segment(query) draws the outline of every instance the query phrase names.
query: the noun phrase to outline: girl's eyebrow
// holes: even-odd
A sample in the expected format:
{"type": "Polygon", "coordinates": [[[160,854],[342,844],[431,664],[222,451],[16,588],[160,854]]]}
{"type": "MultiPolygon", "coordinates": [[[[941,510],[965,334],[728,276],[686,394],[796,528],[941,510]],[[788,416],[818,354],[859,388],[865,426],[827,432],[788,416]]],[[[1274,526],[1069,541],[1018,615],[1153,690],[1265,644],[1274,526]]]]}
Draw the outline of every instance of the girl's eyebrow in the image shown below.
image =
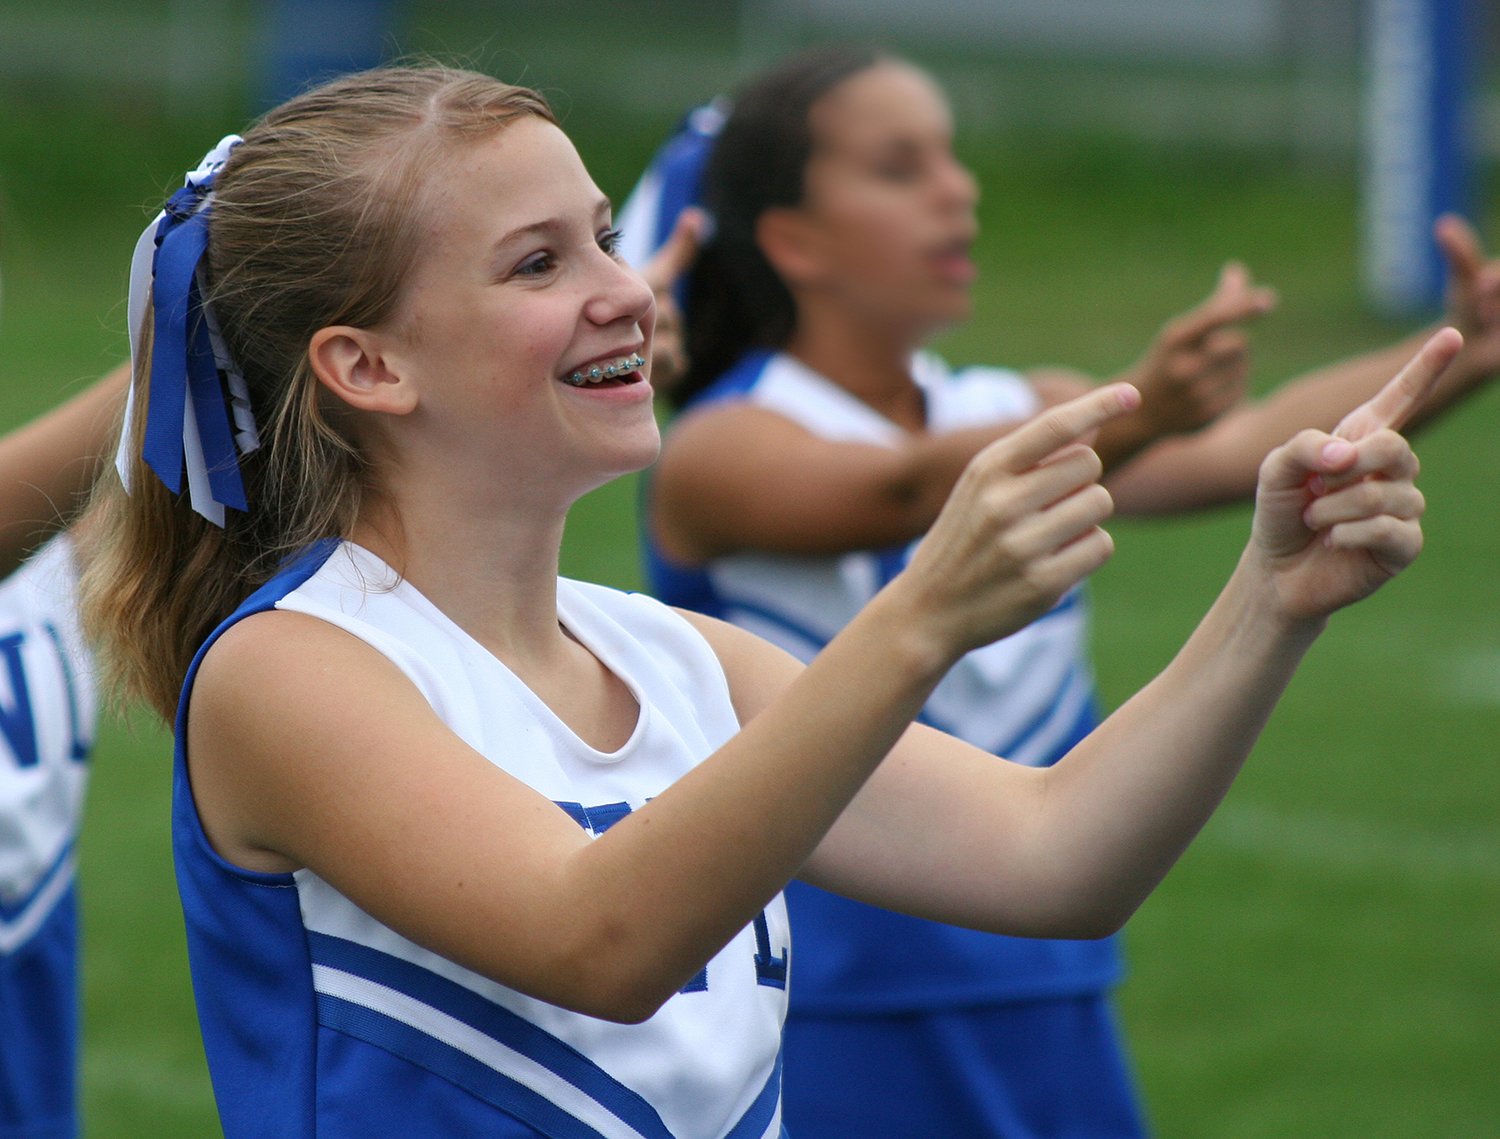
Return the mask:
{"type": "MultiPolygon", "coordinates": [[[[496,242],[497,246],[531,234],[556,232],[565,229],[569,223],[569,219],[560,215],[554,215],[518,226],[506,232],[496,242]]],[[[595,202],[593,212],[596,220],[612,215],[613,209],[611,200],[601,193],[595,202]]]]}
{"type": "MultiPolygon", "coordinates": [[[[491,259],[501,257],[509,246],[533,237],[548,237],[564,232],[569,226],[568,220],[560,216],[552,216],[516,227],[501,235],[495,242],[491,249],[491,259]]],[[[601,194],[595,203],[594,214],[596,219],[606,219],[612,216],[613,207],[610,198],[601,194]]]]}

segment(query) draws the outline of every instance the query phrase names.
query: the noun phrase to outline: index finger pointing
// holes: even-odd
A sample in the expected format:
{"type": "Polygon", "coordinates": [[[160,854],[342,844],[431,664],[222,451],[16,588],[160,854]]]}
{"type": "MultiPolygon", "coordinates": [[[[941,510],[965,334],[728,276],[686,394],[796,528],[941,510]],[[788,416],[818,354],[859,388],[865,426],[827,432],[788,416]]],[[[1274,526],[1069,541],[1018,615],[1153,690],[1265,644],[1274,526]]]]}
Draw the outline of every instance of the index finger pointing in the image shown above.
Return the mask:
{"type": "Polygon", "coordinates": [[[991,446],[998,451],[1002,466],[1014,474],[1030,469],[1061,448],[1070,445],[1111,419],[1139,407],[1141,399],[1139,391],[1129,383],[1113,383],[1094,390],[1084,395],[1051,408],[1004,436],[991,446]]]}
{"type": "Polygon", "coordinates": [[[1217,329],[1261,316],[1275,306],[1275,292],[1269,288],[1251,286],[1249,272],[1241,263],[1229,262],[1222,268],[1214,291],[1197,306],[1171,321],[1171,328],[1174,338],[1181,342],[1193,342],[1217,329]]]}
{"type": "Polygon", "coordinates": [[[1426,399],[1442,372],[1447,368],[1463,345],[1463,338],[1455,328],[1443,328],[1429,338],[1402,370],[1368,401],[1346,415],[1335,428],[1333,434],[1346,440],[1357,441],[1381,429],[1399,430],[1426,399]]]}
{"type": "Polygon", "coordinates": [[[1470,224],[1461,216],[1454,214],[1446,214],[1437,219],[1434,225],[1434,236],[1452,271],[1458,274],[1472,276],[1484,266],[1484,254],[1478,235],[1470,224]]]}

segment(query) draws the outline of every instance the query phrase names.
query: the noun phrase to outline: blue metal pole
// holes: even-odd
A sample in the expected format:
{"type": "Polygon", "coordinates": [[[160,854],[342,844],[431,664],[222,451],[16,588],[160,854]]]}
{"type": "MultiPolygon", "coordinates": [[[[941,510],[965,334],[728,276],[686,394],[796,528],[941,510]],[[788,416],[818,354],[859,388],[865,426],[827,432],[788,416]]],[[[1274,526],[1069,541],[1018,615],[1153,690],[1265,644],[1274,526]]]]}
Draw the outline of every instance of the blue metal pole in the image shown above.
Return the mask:
{"type": "Polygon", "coordinates": [[[1365,93],[1366,126],[1365,207],[1365,287],[1370,300],[1380,309],[1398,316],[1431,310],[1441,304],[1445,267],[1431,235],[1433,222],[1441,213],[1467,210],[1471,147],[1467,135],[1467,94],[1470,84],[1470,50],[1476,24],[1470,0],[1371,0],[1365,93]]]}

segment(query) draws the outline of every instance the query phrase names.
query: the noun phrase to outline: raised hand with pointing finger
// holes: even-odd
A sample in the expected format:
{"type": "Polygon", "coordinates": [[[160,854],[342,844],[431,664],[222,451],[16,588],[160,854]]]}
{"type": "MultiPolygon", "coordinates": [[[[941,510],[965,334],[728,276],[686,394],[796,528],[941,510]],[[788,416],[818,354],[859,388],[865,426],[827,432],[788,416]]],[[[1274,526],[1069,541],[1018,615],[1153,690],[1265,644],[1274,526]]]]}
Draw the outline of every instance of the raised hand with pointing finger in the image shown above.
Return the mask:
{"type": "Polygon", "coordinates": [[[1197,431],[1243,400],[1250,366],[1248,340],[1241,326],[1273,310],[1277,299],[1274,290],[1254,285],[1248,269],[1234,261],[1222,267],[1214,291],[1194,308],[1165,322],[1141,359],[1117,377],[1134,385],[1142,394],[1139,410],[1101,430],[1097,446],[1109,467],[1162,437],[1197,431]]]}
{"type": "Polygon", "coordinates": [[[1411,417],[1464,344],[1461,335],[1447,327],[1431,337],[1406,367],[1369,401],[1347,414],[1332,434],[1307,429],[1269,454],[1262,467],[1251,543],[1248,552],[1266,572],[1281,611],[1291,618],[1318,618],[1362,598],[1410,564],[1422,547],[1420,519],[1425,504],[1413,481],[1418,471],[1417,459],[1399,430],[1411,417]]]}
{"type": "Polygon", "coordinates": [[[1488,257],[1478,234],[1467,220],[1454,213],[1439,217],[1434,226],[1434,237],[1447,265],[1445,320],[1463,334],[1464,344],[1441,385],[1466,390],[1500,373],[1500,260],[1488,257]]]}
{"type": "Polygon", "coordinates": [[[1107,422],[1140,406],[1140,394],[1128,384],[1112,384],[1051,409],[987,446],[974,457],[956,484],[938,518],[916,550],[902,579],[925,590],[924,607],[946,607],[951,616],[954,646],[964,653],[1015,631],[1048,610],[1065,592],[1106,562],[1114,546],[1100,525],[1113,511],[1109,493],[1097,481],[1102,469],[1098,454],[1081,442],[1107,422]]]}

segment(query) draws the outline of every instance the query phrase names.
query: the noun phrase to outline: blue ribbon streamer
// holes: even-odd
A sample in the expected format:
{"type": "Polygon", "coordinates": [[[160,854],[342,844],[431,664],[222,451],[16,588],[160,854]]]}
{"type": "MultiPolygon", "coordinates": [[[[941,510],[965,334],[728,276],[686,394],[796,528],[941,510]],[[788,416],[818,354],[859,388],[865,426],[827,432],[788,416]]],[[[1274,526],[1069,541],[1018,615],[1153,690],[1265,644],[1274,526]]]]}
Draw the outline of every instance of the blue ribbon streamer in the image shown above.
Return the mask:
{"type": "Polygon", "coordinates": [[[184,419],[190,397],[212,495],[216,502],[243,511],[248,509],[223,388],[213,350],[196,274],[208,244],[207,213],[202,201],[212,187],[212,177],[182,188],[170,199],[156,231],[153,270],[154,336],[149,399],[142,458],[170,490],[180,494],[184,467],[184,419]]]}

